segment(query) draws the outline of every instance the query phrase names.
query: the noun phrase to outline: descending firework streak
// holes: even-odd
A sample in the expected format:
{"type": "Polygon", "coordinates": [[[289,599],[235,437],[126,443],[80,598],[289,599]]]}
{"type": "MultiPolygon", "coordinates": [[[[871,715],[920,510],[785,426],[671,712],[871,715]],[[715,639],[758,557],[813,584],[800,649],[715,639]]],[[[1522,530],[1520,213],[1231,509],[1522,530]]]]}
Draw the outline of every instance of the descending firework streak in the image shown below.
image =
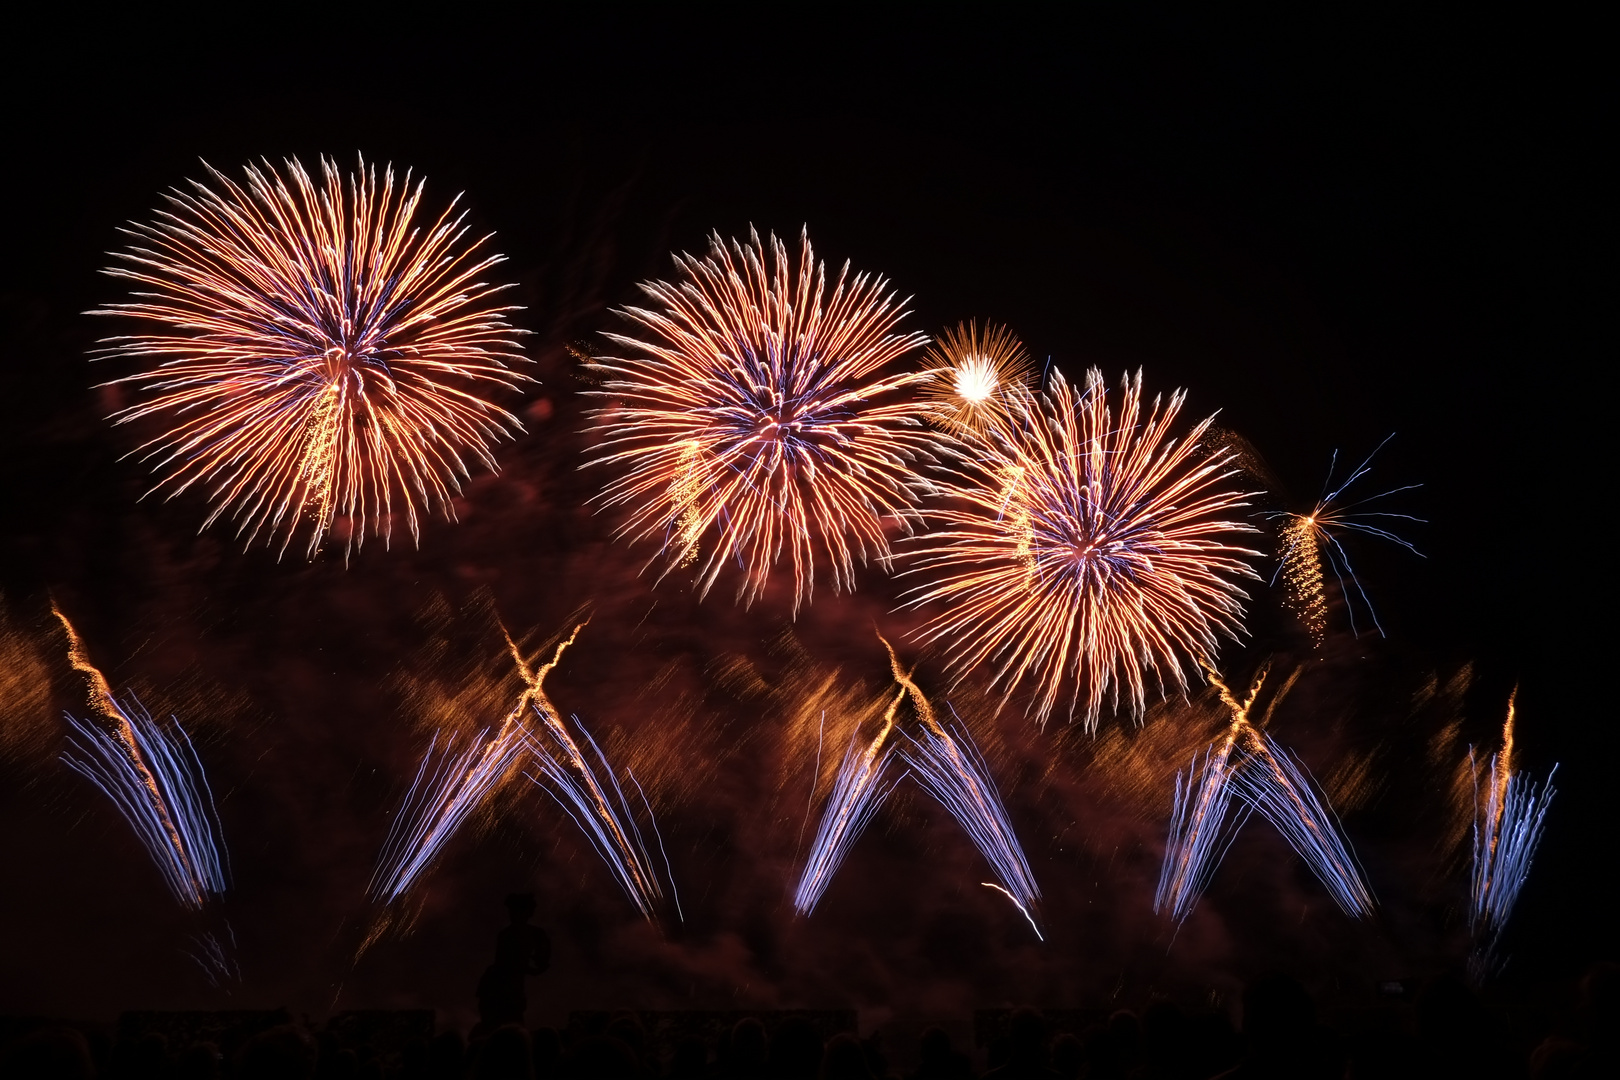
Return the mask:
{"type": "Polygon", "coordinates": [[[1500,964],[1495,950],[1526,879],[1543,832],[1545,816],[1555,792],[1551,781],[1557,766],[1539,787],[1514,770],[1514,696],[1510,696],[1504,728],[1502,749],[1490,758],[1483,773],[1474,765],[1475,795],[1469,925],[1476,944],[1470,963],[1478,977],[1489,975],[1500,964]]]}
{"type": "Polygon", "coordinates": [[[319,181],[292,159],[280,174],[268,164],[247,167],[245,188],[210,167],[213,187],[200,183],[168,193],[169,208],[152,223],[128,226],[131,243],[108,274],[132,283],[136,298],[96,311],[156,325],[145,332],[108,338],[100,355],[133,358],[152,366],[114,382],[141,398],[115,415],[118,424],[152,421],[166,426],[136,451],[161,475],[156,487],[172,497],[196,486],[213,506],[203,527],[228,514],[250,545],[261,535],[284,551],[302,529],[311,558],[345,517],[344,552],[361,547],[368,532],[388,540],[397,518],[418,538],[423,510],[453,514],[451,503],[472,463],[494,469],[490,446],[521,426],[481,395],[525,381],[506,365],[523,360],[497,295],[503,288],[480,280],[502,257],[479,254],[453,204],[434,220],[419,214],[424,184],[363,163],[347,177],[324,158],[319,181]]]}
{"type": "Polygon", "coordinates": [[[1338,581],[1353,633],[1357,633],[1354,608],[1345,582],[1353,584],[1379,634],[1384,633],[1365,591],[1353,571],[1339,535],[1345,532],[1357,532],[1388,540],[1422,556],[1412,544],[1377,523],[1395,519],[1420,523],[1424,520],[1407,514],[1359,509],[1374,501],[1422,486],[1409,484],[1342,506],[1339,501],[1350,486],[1369,473],[1372,458],[1391,440],[1391,434],[1339,485],[1333,488],[1337,454],[1335,450],[1322,496],[1308,513],[1276,512],[1266,516],[1278,520],[1279,562],[1271,584],[1281,579],[1289,603],[1318,646],[1325,634],[1327,601],[1325,570],[1330,570],[1338,581]]]}
{"type": "Polygon", "coordinates": [[[53,610],[67,632],[71,665],[87,679],[94,720],[65,715],[71,730],[63,762],[95,784],[112,801],[140,839],[176,900],[183,906],[197,911],[228,887],[228,862],[213,798],[200,761],[185,730],[171,717],[171,732],[158,725],[132,694],[118,700],[102,673],[93,664],[68,618],[53,604],[53,610]]]}
{"type": "MultiPolygon", "coordinates": [[[[580,623],[556,648],[549,662],[535,667],[508,633],[505,640],[525,686],[497,729],[482,731],[465,750],[435,736],[391,828],[370,885],[372,897],[387,904],[403,896],[468,819],[484,809],[500,789],[521,775],[546,791],[581,828],[628,897],[648,919],[653,919],[664,893],[630,805],[602,752],[575,718],[574,723],[595,757],[592,763],[544,691],[543,681],[586,624],[580,623]]],[[[643,805],[651,821],[651,808],[642,792],[643,805]]]]}
{"type": "Polygon", "coordinates": [[[628,356],[595,358],[604,404],[592,413],[603,442],[590,464],[610,464],[625,470],[598,497],[604,505],[628,508],[618,535],[636,540],[657,536],[665,570],[696,563],[699,592],[704,595],[731,564],[741,569],[737,598],[748,605],[763,593],[774,567],[785,555],[792,566],[795,611],[811,599],[816,570],[829,570],[835,590],[852,590],[855,559],[889,565],[891,553],[886,524],[912,522],[916,499],[926,486],[912,466],[939,438],[923,428],[927,404],[898,392],[928,377],[921,373],[885,373],[894,361],[926,340],[895,329],[906,313],[882,279],[840,271],[829,290],[826,272],[804,235],[796,264],[778,239],[727,244],[716,233],[708,257],[676,256],[679,281],[643,285],[654,306],[624,311],[642,336],[608,335],[628,356]]]}
{"type": "Polygon", "coordinates": [[[1008,698],[1026,679],[1034,689],[1027,712],[1044,724],[1071,682],[1069,712],[1094,729],[1106,699],[1138,716],[1145,709],[1149,681],[1185,689],[1193,657],[1214,655],[1218,636],[1236,637],[1241,631],[1244,593],[1236,581],[1254,575],[1247,560],[1259,553],[1229,543],[1231,536],[1255,531],[1232,515],[1246,505],[1245,496],[1226,485],[1233,474],[1228,450],[1200,446],[1210,421],[1199,422],[1180,442],[1170,436],[1184,399],[1181,392],[1143,412],[1140,372],[1123,380],[1118,412],[1111,408],[1100,372],[1092,369],[1079,393],[1057,372],[1047,395],[1015,394],[1007,422],[988,426],[984,443],[955,465],[946,505],[930,512],[938,526],[917,540],[915,573],[932,573],[933,580],[908,591],[908,606],[939,602],[944,608],[918,631],[924,642],[941,642],[958,680],[983,664],[1008,698]]]}
{"type": "Polygon", "coordinates": [[[813,910],[856,839],[895,786],[908,775],[915,775],[924,789],[949,811],[991,866],[1000,884],[984,883],[1008,896],[1041,937],[1033,912],[1040,893],[988,769],[963,725],[942,723],[910,674],[904,670],[890,644],[884,639],[898,691],[888,705],[878,734],[862,749],[857,731],[847,748],[795,895],[795,908],[803,915],[813,910]],[[897,711],[909,695],[920,726],[917,737],[898,731],[897,711]],[[897,757],[909,771],[896,777],[891,766],[897,757]],[[890,738],[898,733],[901,744],[890,738]]]}
{"type": "Polygon", "coordinates": [[[979,435],[990,425],[1006,419],[1009,401],[1021,391],[1027,391],[1032,368],[1025,347],[1008,328],[991,323],[982,328],[970,321],[942,334],[926,351],[929,380],[926,384],[932,419],[950,432],[966,436],[979,435]]]}
{"type": "MultiPolygon", "coordinates": [[[[1212,667],[1206,670],[1232,717],[1225,736],[1194,759],[1186,774],[1177,773],[1170,828],[1153,909],[1180,924],[1188,917],[1241,825],[1255,812],[1273,824],[1329,890],[1341,910],[1352,917],[1370,915],[1374,902],[1351,850],[1331,812],[1304,771],[1256,725],[1248,717],[1268,672],[1263,666],[1241,703],[1212,667]]],[[[1292,678],[1273,699],[1273,706],[1292,684],[1292,678]]]]}

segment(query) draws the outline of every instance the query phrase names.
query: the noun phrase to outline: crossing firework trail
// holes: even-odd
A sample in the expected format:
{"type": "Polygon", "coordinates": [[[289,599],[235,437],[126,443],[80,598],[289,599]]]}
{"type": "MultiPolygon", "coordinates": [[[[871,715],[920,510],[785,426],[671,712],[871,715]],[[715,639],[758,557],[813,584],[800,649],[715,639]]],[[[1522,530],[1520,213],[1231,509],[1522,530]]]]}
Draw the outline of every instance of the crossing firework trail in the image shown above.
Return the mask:
{"type": "MultiPolygon", "coordinates": [[[[1268,673],[1269,665],[1262,666],[1243,701],[1238,700],[1216,670],[1206,665],[1206,672],[1232,717],[1225,735],[1196,758],[1185,774],[1176,775],[1170,830],[1153,910],[1170,916],[1178,925],[1187,918],[1242,823],[1255,811],[1272,824],[1324,884],[1342,911],[1354,917],[1370,914],[1375,901],[1364,883],[1359,867],[1332,814],[1305,772],[1248,717],[1268,673]]],[[[1300,675],[1297,670],[1273,700],[1273,708],[1300,675]]]]}
{"type": "Polygon", "coordinates": [[[999,794],[964,725],[944,725],[910,673],[905,670],[889,641],[878,635],[890,658],[892,677],[900,689],[886,708],[879,733],[860,751],[858,731],[847,749],[794,898],[799,913],[810,913],[866,824],[897,784],[914,774],[925,791],[947,809],[987,860],[1001,884],[993,886],[1010,898],[1041,937],[1033,912],[1040,893],[999,794]],[[897,711],[909,696],[920,729],[913,737],[897,724],[897,711]],[[892,776],[889,766],[897,759],[908,771],[892,776]]]}
{"type": "MultiPolygon", "coordinates": [[[[525,687],[498,727],[480,732],[469,749],[460,750],[436,734],[390,830],[368,892],[385,904],[401,897],[438,856],[446,844],[472,816],[484,811],[497,792],[521,775],[549,792],[582,830],[608,866],[615,879],[646,918],[653,919],[663,891],[628,804],[604,756],[581,726],[580,732],[595,753],[595,765],[586,756],[544,690],[544,680],[589,621],[585,621],[557,644],[550,661],[535,667],[503,626],[501,632],[525,687]],[[597,770],[608,776],[605,785],[597,770]],[[617,799],[607,797],[610,786],[617,799]]],[[[643,793],[644,807],[651,818],[651,808],[643,793]]]]}

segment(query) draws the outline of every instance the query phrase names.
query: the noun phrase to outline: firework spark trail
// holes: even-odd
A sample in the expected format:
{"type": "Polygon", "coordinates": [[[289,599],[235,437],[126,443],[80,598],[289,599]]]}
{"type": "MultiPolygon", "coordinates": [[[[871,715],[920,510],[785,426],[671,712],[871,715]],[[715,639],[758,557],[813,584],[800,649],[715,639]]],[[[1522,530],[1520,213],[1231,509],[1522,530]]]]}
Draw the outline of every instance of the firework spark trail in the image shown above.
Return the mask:
{"type": "Polygon", "coordinates": [[[844,757],[795,893],[795,910],[803,916],[813,911],[840,865],[877,810],[906,774],[885,779],[895,748],[886,742],[894,726],[895,713],[905,696],[903,690],[888,707],[881,732],[863,749],[859,748],[859,732],[852,737],[844,757]]]}
{"type": "Polygon", "coordinates": [[[989,323],[981,330],[975,322],[966,322],[943,334],[925,353],[928,370],[927,396],[931,406],[931,417],[947,431],[966,436],[977,436],[992,424],[1004,421],[1007,414],[1009,397],[1028,389],[1032,367],[1022,342],[1006,327],[989,323]]]}
{"type": "Polygon", "coordinates": [[[119,425],[154,419],[168,426],[134,451],[151,462],[169,499],[197,486],[213,505],[203,527],[229,515],[249,546],[262,534],[284,552],[306,519],[312,558],[343,516],[354,526],[342,539],[346,555],[362,546],[367,532],[389,541],[396,515],[419,540],[422,507],[453,517],[452,499],[469,473],[468,460],[494,470],[490,446],[522,428],[516,418],[474,391],[511,389],[527,380],[506,365],[526,361],[495,297],[504,287],[479,280],[502,256],[475,254],[488,237],[470,242],[455,200],[436,220],[418,219],[424,183],[360,164],[348,177],[323,157],[319,183],[294,159],[279,173],[267,163],[247,167],[245,188],[210,167],[211,186],[198,182],[166,194],[169,206],[153,223],[126,227],[131,244],[107,273],[136,287],[135,299],[94,311],[158,325],[147,332],[107,338],[99,356],[132,358],[154,366],[108,384],[128,387],[145,399],[115,414],[119,425]]]}
{"type": "Polygon", "coordinates": [[[1073,684],[1069,711],[1094,730],[1106,699],[1138,716],[1145,710],[1148,682],[1185,689],[1194,657],[1214,655],[1218,637],[1241,634],[1244,592],[1236,580],[1255,576],[1246,561],[1259,553],[1227,543],[1224,537],[1256,531],[1240,520],[1223,517],[1246,505],[1245,496],[1225,484],[1234,474],[1228,448],[1199,449],[1210,420],[1201,421],[1179,442],[1170,435],[1185,396],[1179,392],[1143,413],[1140,372],[1124,381],[1118,413],[1111,409],[1100,372],[1092,369],[1081,393],[1055,372],[1047,395],[1015,394],[1009,422],[991,426],[976,452],[957,461],[945,492],[952,501],[929,513],[939,526],[916,541],[914,573],[934,572],[936,580],[907,590],[906,607],[940,601],[945,607],[918,630],[923,642],[942,642],[956,680],[984,664],[1006,700],[1027,679],[1035,691],[1026,711],[1044,725],[1069,682],[1073,684]]]}
{"type": "Polygon", "coordinates": [[[1232,812],[1231,759],[1236,743],[1229,739],[1216,748],[1207,749],[1184,774],[1176,774],[1171,824],[1154,903],[1155,913],[1168,913],[1177,926],[1186,920],[1249,813],[1246,804],[1237,815],[1232,812]]]}
{"type": "Polygon", "coordinates": [[[1340,507],[1338,500],[1351,485],[1369,473],[1372,459],[1395,436],[1391,434],[1337,487],[1331,489],[1338,451],[1334,452],[1322,495],[1308,513],[1275,512],[1264,516],[1283,521],[1279,529],[1280,552],[1278,566],[1270,582],[1283,581],[1288,601],[1317,645],[1322,643],[1325,632],[1327,603],[1324,566],[1332,571],[1343,595],[1353,634],[1359,636],[1346,580],[1353,584],[1380,636],[1384,633],[1369,598],[1353,570],[1337,532],[1353,531],[1385,539],[1423,557],[1409,541],[1365,519],[1396,519],[1421,523],[1425,520],[1408,514],[1379,511],[1357,511],[1358,507],[1423,485],[1405,485],[1340,507]]]}
{"type": "Polygon", "coordinates": [[[442,748],[436,732],[407,794],[392,823],[367,892],[385,904],[404,894],[473,812],[480,809],[527,747],[520,728],[506,724],[495,736],[487,739],[488,730],[479,733],[470,749],[456,754],[452,738],[445,738],[442,748]]]}
{"type": "Polygon", "coordinates": [[[1041,895],[987,766],[958,716],[954,731],[940,721],[923,692],[903,666],[891,644],[878,634],[890,657],[892,677],[909,696],[922,727],[921,738],[907,738],[899,753],[924,788],[952,814],[990,864],[1005,891],[1035,927],[1032,911],[1041,895]]]}
{"type": "MultiPolygon", "coordinates": [[[[578,824],[642,914],[652,920],[663,891],[627,801],[599,748],[580,727],[617,797],[617,806],[608,796],[601,780],[545,693],[544,680],[589,621],[576,625],[568,637],[559,641],[549,662],[533,668],[503,624],[502,633],[525,687],[497,730],[481,732],[470,749],[456,754],[448,739],[440,750],[437,733],[388,835],[368,892],[383,903],[391,902],[407,891],[472,814],[482,808],[507,783],[521,774],[546,790],[578,824]],[[531,761],[539,777],[525,769],[531,761]]],[[[642,792],[649,819],[653,811],[642,792]]]]}
{"type": "MultiPolygon", "coordinates": [[[[1244,701],[1239,702],[1217,672],[1206,664],[1207,675],[1232,715],[1226,736],[1196,758],[1185,774],[1177,773],[1169,837],[1154,905],[1155,912],[1168,913],[1178,925],[1187,918],[1235,835],[1252,811],[1271,822],[1323,883],[1343,911],[1354,918],[1370,914],[1375,902],[1333,815],[1301,768],[1248,718],[1267,675],[1268,665],[1259,670],[1244,701]]],[[[1297,670],[1272,701],[1274,707],[1300,674],[1297,670]]]]}
{"type": "Polygon", "coordinates": [[[1332,814],[1305,773],[1292,757],[1279,749],[1261,732],[1251,729],[1249,753],[1256,767],[1238,769],[1233,779],[1237,794],[1278,829],[1324,884],[1342,911],[1352,917],[1370,915],[1375,901],[1366,885],[1359,867],[1332,814]]]}
{"type": "MultiPolygon", "coordinates": [[[[632,810],[601,749],[575,717],[574,722],[592,749],[617,798],[617,805],[607,803],[601,782],[589,766],[566,765],[537,740],[530,738],[530,745],[541,776],[524,773],[534,783],[549,794],[585,834],[627,896],[650,921],[657,916],[656,904],[663,893],[632,810]]],[[[657,837],[657,825],[643,790],[642,801],[657,837]]],[[[669,871],[667,853],[663,856],[667,875],[669,871]]],[[[678,894],[674,901],[680,918],[678,894]]],[[[658,837],[659,848],[663,851],[662,838],[658,837]]],[[[538,705],[535,711],[545,719],[538,705]]]]}
{"type": "Polygon", "coordinates": [[[617,535],[636,541],[659,535],[665,573],[697,562],[698,591],[705,596],[728,565],[741,569],[737,600],[749,605],[761,595],[784,551],[792,564],[795,612],[811,599],[817,567],[829,566],[835,591],[852,590],[855,558],[890,566],[891,550],[885,523],[915,521],[915,501],[928,487],[911,463],[928,458],[941,437],[924,429],[927,404],[896,393],[928,377],[922,373],[883,373],[883,369],[927,339],[895,330],[906,313],[883,279],[840,271],[829,293],[825,271],[804,234],[796,267],[774,235],[767,248],[753,232],[747,245],[712,236],[709,257],[675,256],[679,281],[643,285],[658,310],[632,307],[623,312],[646,336],[608,335],[634,356],[592,358],[604,382],[593,394],[605,402],[591,414],[604,442],[588,465],[622,465],[626,470],[596,497],[605,506],[629,509],[617,535]]]}
{"type": "Polygon", "coordinates": [[[159,726],[132,693],[120,703],[101,671],[95,667],[70,621],[53,602],[52,609],[67,633],[71,666],[86,677],[91,703],[101,722],[95,723],[64,714],[72,730],[63,762],[91,781],[112,800],[147,849],[178,902],[193,909],[201,909],[209,897],[223,893],[228,886],[228,865],[212,795],[195,748],[178,720],[171,717],[174,736],[159,726]]]}
{"type": "Polygon", "coordinates": [[[941,733],[925,727],[918,739],[909,738],[899,753],[925,790],[949,811],[990,865],[1000,883],[998,887],[1012,899],[1041,937],[1032,912],[1041,895],[997,790],[990,779],[987,766],[963,730],[941,733]]]}
{"type": "Polygon", "coordinates": [[[1495,948],[1526,879],[1543,832],[1546,813],[1555,794],[1552,782],[1556,765],[1541,786],[1525,779],[1513,769],[1515,708],[1514,697],[1510,695],[1501,751],[1491,757],[1485,769],[1486,783],[1481,793],[1478,783],[1479,772],[1470,750],[1470,762],[1476,778],[1476,808],[1473,836],[1469,924],[1485,969],[1493,968],[1495,948]]]}

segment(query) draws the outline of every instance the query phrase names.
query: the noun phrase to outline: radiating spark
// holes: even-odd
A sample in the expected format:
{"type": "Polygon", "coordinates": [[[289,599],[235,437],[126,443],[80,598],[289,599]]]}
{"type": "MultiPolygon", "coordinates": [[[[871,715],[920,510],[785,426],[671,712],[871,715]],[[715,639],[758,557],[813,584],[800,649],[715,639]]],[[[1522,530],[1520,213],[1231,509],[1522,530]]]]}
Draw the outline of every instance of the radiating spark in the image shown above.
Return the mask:
{"type": "Polygon", "coordinates": [[[341,535],[346,555],[361,546],[368,532],[389,541],[397,516],[418,541],[422,510],[453,516],[452,501],[473,463],[494,470],[490,446],[522,427],[514,416],[479,395],[528,381],[506,365],[525,361],[496,296],[504,287],[480,280],[503,257],[476,253],[488,237],[470,242],[455,200],[436,220],[418,216],[424,185],[363,163],[347,177],[324,158],[318,182],[294,159],[279,173],[267,162],[247,167],[245,188],[209,167],[211,181],[172,191],[155,222],[126,227],[131,244],[108,273],[139,289],[133,300],[94,311],[158,324],[146,332],[107,338],[100,355],[136,359],[154,366],[112,382],[139,392],[145,399],[115,414],[119,425],[154,419],[168,426],[134,451],[152,464],[169,499],[196,486],[213,506],[203,526],[229,515],[250,546],[261,534],[284,553],[297,531],[308,531],[306,554],[312,558],[343,517],[353,526],[341,535]]]}
{"type": "Polygon", "coordinates": [[[1486,780],[1482,790],[1479,781],[1481,774],[1470,750],[1470,762],[1476,781],[1469,925],[1476,944],[1471,964],[1478,976],[1490,975],[1499,965],[1495,950],[1524,884],[1543,833],[1546,813],[1555,794],[1552,781],[1557,765],[1539,787],[1513,769],[1516,690],[1509,700],[1501,750],[1491,757],[1482,773],[1486,780]]]}
{"type": "Polygon", "coordinates": [[[932,407],[930,417],[945,429],[957,434],[974,435],[1007,416],[1009,397],[1028,390],[1033,367],[1022,343],[1007,327],[988,323],[982,330],[972,320],[942,334],[926,351],[925,361],[928,365],[927,395],[932,407]]]}
{"type": "Polygon", "coordinates": [[[228,864],[211,790],[193,744],[175,717],[170,718],[171,733],[159,726],[132,693],[119,700],[100,670],[95,667],[70,621],[53,602],[52,609],[68,635],[70,663],[86,678],[92,706],[100,721],[94,723],[65,713],[71,732],[62,760],[108,796],[141,840],[177,901],[188,908],[201,909],[210,897],[222,894],[228,886],[228,864]]]}
{"type": "MultiPolygon", "coordinates": [[[[502,625],[502,634],[525,687],[497,729],[480,732],[469,750],[456,752],[447,738],[441,750],[436,734],[390,831],[368,891],[385,904],[404,894],[472,814],[486,805],[500,788],[520,774],[545,789],[579,827],[610,868],[611,873],[645,917],[653,919],[663,891],[624,793],[601,751],[575,717],[574,723],[596,756],[595,764],[587,759],[544,690],[544,681],[587,623],[582,622],[557,644],[550,660],[535,667],[502,625]]],[[[644,807],[651,820],[651,807],[642,791],[644,807]]]]}
{"type": "Polygon", "coordinates": [[[190,939],[196,950],[185,953],[201,969],[211,986],[217,988],[241,981],[241,969],[235,957],[236,941],[233,928],[226,922],[224,929],[228,940],[228,944],[211,930],[194,936],[190,939]]]}
{"type": "Polygon", "coordinates": [[[737,599],[749,605],[763,593],[773,569],[785,554],[792,565],[795,612],[811,599],[817,569],[828,568],[836,591],[853,589],[855,559],[890,565],[889,525],[914,521],[916,499],[928,486],[911,464],[938,442],[922,425],[927,406],[898,392],[927,376],[885,370],[927,339],[895,330],[906,313],[882,280],[841,270],[829,294],[825,271],[804,234],[796,267],[774,235],[767,248],[753,232],[749,244],[726,243],[715,233],[708,257],[675,256],[679,280],[642,286],[657,307],[624,310],[645,336],[608,335],[631,355],[591,358],[603,381],[593,419],[604,440],[591,463],[625,468],[598,496],[603,505],[629,509],[617,535],[637,541],[657,535],[665,570],[696,562],[699,595],[705,595],[729,565],[741,570],[737,599]]]}
{"type": "Polygon", "coordinates": [[[1332,571],[1341,589],[1353,633],[1357,633],[1354,606],[1345,584],[1347,579],[1361,598],[1378,634],[1384,634],[1370,600],[1351,566],[1339,534],[1352,531],[1387,539],[1422,557],[1413,544],[1369,520],[1396,519],[1420,523],[1425,520],[1408,514],[1357,509],[1373,502],[1423,485],[1405,485],[1343,506],[1337,502],[1351,485],[1369,473],[1371,459],[1394,437],[1392,433],[1336,488],[1332,488],[1337,452],[1333,456],[1322,496],[1308,513],[1275,512],[1265,516],[1282,521],[1279,530],[1279,562],[1271,584],[1282,580],[1288,602],[1308,631],[1314,643],[1320,646],[1325,633],[1327,604],[1324,565],[1332,571]]]}
{"type": "MultiPolygon", "coordinates": [[[[1155,911],[1168,914],[1177,925],[1185,921],[1242,824],[1256,811],[1276,828],[1328,889],[1340,909],[1353,917],[1370,914],[1375,901],[1363,881],[1361,871],[1331,812],[1302,768],[1248,717],[1268,673],[1269,665],[1261,667],[1241,703],[1212,666],[1205,668],[1232,718],[1225,736],[1195,758],[1185,777],[1177,773],[1169,837],[1154,904],[1155,911]]],[[[1298,676],[1298,670],[1272,702],[1279,700],[1298,676]]]]}
{"type": "Polygon", "coordinates": [[[955,464],[949,503],[930,513],[939,526],[917,540],[917,565],[905,573],[933,573],[934,581],[909,589],[906,605],[944,604],[918,631],[922,641],[942,643],[957,681],[983,665],[1006,700],[1026,679],[1035,691],[1026,711],[1044,725],[1069,686],[1070,712],[1094,730],[1105,699],[1139,717],[1145,708],[1149,682],[1184,690],[1194,656],[1214,655],[1218,635],[1235,639],[1242,631],[1244,592],[1236,580],[1254,576],[1247,560],[1259,553],[1226,542],[1229,536],[1256,530],[1231,515],[1246,504],[1244,495],[1230,488],[1229,450],[1201,453],[1198,443],[1210,420],[1197,424],[1181,442],[1170,436],[1185,396],[1180,391],[1142,417],[1141,372],[1123,382],[1118,415],[1110,408],[1100,372],[1091,370],[1081,394],[1057,373],[1047,395],[1015,394],[1010,421],[988,428],[983,444],[955,464]]]}

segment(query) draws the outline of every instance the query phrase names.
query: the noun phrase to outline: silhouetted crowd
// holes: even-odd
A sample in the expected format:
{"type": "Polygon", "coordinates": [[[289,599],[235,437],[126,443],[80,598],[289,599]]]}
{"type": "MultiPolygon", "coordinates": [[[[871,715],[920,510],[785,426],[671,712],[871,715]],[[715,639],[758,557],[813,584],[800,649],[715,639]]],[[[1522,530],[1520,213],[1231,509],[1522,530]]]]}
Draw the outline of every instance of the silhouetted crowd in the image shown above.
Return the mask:
{"type": "Polygon", "coordinates": [[[452,1029],[383,1050],[283,1023],[224,1050],[208,1041],[172,1049],[160,1033],[119,1040],[69,1027],[41,1028],[13,1040],[0,1057],[0,1080],[552,1080],[668,1077],[695,1080],[939,1080],[1057,1078],[1096,1080],[1158,1080],[1364,1078],[1620,1078],[1620,965],[1595,966],[1581,982],[1577,1009],[1564,1029],[1530,1046],[1516,1045],[1505,1024],[1459,979],[1441,978],[1423,988],[1401,1023],[1376,1025],[1349,1034],[1322,1023],[1306,988],[1287,976],[1258,980],[1243,991],[1240,1031],[1217,1011],[1194,1012],[1162,1000],[1138,1013],[1124,1009],[1083,1030],[1052,1035],[1045,1017],[1032,1009],[1017,1010],[985,1048],[984,1071],[938,1027],[922,1034],[914,1069],[902,1073],[890,1066],[880,1037],[839,1033],[827,1038],[807,1018],[788,1016],[771,1031],[758,1018],[745,1018],[711,1041],[688,1037],[670,1046],[654,1046],[634,1012],[614,1013],[564,1036],[553,1028],[479,1024],[469,1039],[452,1029]]]}

